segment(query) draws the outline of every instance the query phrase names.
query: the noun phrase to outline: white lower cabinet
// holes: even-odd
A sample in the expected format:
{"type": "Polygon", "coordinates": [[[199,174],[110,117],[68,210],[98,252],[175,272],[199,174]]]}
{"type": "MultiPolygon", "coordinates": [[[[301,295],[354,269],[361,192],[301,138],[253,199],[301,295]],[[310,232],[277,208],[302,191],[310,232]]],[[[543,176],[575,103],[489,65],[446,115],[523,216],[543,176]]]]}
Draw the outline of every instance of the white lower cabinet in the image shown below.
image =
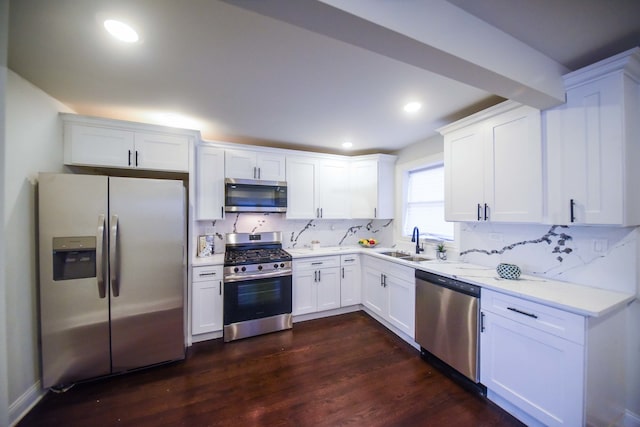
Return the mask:
{"type": "Polygon", "coordinates": [[[371,311],[412,338],[415,338],[415,269],[371,257],[365,257],[363,264],[363,281],[362,285],[363,297],[363,304],[371,311]]]}
{"type": "Polygon", "coordinates": [[[210,266],[206,267],[193,267],[192,291],[191,329],[192,335],[221,331],[223,326],[223,266],[210,266]]]}
{"type": "Polygon", "coordinates": [[[308,314],[340,307],[340,256],[328,256],[293,261],[293,315],[308,314]]]}
{"type": "Polygon", "coordinates": [[[341,299],[341,307],[359,304],[361,303],[361,269],[360,256],[356,254],[352,254],[350,255],[342,255],[340,263],[341,275],[340,279],[341,299]]]}
{"type": "Polygon", "coordinates": [[[561,426],[612,425],[623,416],[624,393],[619,386],[620,375],[624,375],[624,336],[625,314],[624,310],[598,318],[588,318],[558,309],[483,288],[481,296],[482,325],[481,338],[481,382],[488,388],[488,397],[529,425],[561,426]]]}

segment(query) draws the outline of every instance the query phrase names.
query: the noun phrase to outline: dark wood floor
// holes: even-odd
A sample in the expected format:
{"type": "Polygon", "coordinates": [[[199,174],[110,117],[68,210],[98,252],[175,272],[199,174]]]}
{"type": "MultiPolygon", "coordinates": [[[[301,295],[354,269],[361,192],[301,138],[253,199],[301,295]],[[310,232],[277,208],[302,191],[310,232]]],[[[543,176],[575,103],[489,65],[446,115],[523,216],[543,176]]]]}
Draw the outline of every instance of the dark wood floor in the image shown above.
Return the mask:
{"type": "Polygon", "coordinates": [[[92,382],[77,385],[65,393],[50,393],[17,425],[22,427],[43,426],[358,426],[522,426],[519,422],[483,397],[468,392],[444,376],[419,357],[419,353],[364,313],[359,312],[295,324],[293,330],[255,337],[227,344],[217,340],[196,344],[189,349],[186,361],[92,382]]]}

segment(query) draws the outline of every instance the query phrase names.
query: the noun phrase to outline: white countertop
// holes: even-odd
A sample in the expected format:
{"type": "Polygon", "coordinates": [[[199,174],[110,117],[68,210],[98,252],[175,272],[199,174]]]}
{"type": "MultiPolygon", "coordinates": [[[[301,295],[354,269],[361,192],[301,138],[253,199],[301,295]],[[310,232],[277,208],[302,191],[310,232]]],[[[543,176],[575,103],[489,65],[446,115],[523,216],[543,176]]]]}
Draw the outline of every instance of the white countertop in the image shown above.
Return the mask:
{"type": "Polygon", "coordinates": [[[224,265],[224,253],[219,253],[211,256],[203,257],[197,257],[192,260],[192,267],[210,266],[217,265],[224,265]]]}
{"type": "MultiPolygon", "coordinates": [[[[434,260],[419,262],[412,262],[390,257],[379,253],[395,250],[390,248],[363,248],[356,246],[347,247],[323,247],[313,250],[309,248],[291,248],[286,250],[296,259],[320,256],[338,255],[358,253],[370,255],[387,261],[391,261],[425,271],[468,282],[476,285],[575,313],[583,316],[598,317],[605,315],[622,307],[635,299],[635,295],[622,293],[534,276],[523,275],[517,280],[500,279],[494,268],[475,265],[466,263],[434,260]]],[[[224,254],[216,254],[206,258],[198,258],[193,262],[193,266],[224,264],[224,254]]],[[[430,258],[422,254],[420,256],[430,258]]]]}

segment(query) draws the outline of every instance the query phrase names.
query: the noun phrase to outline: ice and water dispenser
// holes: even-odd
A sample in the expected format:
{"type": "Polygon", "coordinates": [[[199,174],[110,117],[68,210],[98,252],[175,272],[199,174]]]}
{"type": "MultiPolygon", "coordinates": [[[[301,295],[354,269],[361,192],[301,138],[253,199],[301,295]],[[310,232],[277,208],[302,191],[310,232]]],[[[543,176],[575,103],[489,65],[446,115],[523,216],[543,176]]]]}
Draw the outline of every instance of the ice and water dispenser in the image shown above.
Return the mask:
{"type": "Polygon", "coordinates": [[[75,236],[73,237],[54,237],[52,254],[53,260],[53,280],[56,281],[87,278],[96,277],[96,236],[75,236]]]}

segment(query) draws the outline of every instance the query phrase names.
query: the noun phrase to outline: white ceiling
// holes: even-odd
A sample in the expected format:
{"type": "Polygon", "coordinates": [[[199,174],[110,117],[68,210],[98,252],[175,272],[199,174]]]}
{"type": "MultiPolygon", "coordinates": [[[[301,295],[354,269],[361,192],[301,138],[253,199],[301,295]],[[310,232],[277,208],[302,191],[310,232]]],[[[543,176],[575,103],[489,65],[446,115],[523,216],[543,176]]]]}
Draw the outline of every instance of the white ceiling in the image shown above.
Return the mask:
{"type": "Polygon", "coordinates": [[[176,113],[188,119],[183,126],[201,130],[205,139],[308,148],[320,151],[338,151],[343,140],[353,141],[355,152],[396,150],[434,135],[436,128],[508,97],[535,104],[554,102],[558,97],[554,88],[561,74],[640,44],[640,0],[623,0],[423,0],[259,0],[184,0],[11,0],[10,5],[9,68],[81,114],[172,125],[162,113],[176,113]],[[134,45],[123,45],[107,36],[100,24],[107,17],[118,17],[134,25],[144,41],[134,45]],[[404,103],[417,98],[425,107],[411,118],[401,110],[404,103]]]}

